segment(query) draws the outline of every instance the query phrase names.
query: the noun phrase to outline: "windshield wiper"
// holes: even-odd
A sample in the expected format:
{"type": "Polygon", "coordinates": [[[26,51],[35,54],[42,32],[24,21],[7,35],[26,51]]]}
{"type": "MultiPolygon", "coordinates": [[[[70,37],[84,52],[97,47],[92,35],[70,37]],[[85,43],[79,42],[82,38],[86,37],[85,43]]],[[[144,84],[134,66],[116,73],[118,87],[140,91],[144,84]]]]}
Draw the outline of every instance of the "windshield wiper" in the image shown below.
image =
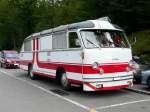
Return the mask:
{"type": "Polygon", "coordinates": [[[96,47],[100,48],[100,47],[88,39],[86,39],[87,41],[96,47]]]}

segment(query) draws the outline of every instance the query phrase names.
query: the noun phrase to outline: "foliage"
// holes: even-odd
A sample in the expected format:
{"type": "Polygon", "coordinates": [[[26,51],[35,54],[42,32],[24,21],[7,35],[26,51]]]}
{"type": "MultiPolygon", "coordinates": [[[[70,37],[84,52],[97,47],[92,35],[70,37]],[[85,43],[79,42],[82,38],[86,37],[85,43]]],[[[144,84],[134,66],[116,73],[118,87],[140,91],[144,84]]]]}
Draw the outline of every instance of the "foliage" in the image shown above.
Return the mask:
{"type": "MultiPolygon", "coordinates": [[[[70,23],[82,21],[90,19],[96,19],[100,17],[107,16],[108,16],[112,19],[113,23],[115,23],[124,28],[128,35],[132,32],[144,30],[150,28],[150,12],[149,14],[150,6],[150,0],[94,0],[0,0],[0,40],[1,38],[0,45],[0,49],[16,49],[20,48],[21,45],[24,38],[31,34],[35,32],[38,32],[42,30],[58,26],[59,25],[68,24],[70,23]]],[[[139,44],[139,43],[134,47],[135,51],[135,52],[140,53],[144,52],[143,45],[149,49],[149,36],[143,35],[138,38],[140,41],[144,39],[143,43],[139,44]]]]}
{"type": "Polygon", "coordinates": [[[137,39],[137,43],[136,41],[135,45],[133,45],[133,52],[135,55],[146,54],[150,54],[150,30],[143,30],[145,31],[135,32],[134,36],[135,35],[137,39]]]}

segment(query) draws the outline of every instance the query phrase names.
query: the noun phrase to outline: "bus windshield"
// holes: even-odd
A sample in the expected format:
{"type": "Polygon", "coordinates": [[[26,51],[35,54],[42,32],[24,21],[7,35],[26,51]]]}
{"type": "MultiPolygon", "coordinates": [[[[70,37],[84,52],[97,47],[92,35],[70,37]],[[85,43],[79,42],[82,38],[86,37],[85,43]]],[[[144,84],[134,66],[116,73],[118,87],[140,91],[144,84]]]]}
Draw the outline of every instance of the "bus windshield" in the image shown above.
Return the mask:
{"type": "Polygon", "coordinates": [[[100,48],[98,47],[105,48],[128,48],[130,47],[125,34],[123,31],[111,30],[81,30],[80,32],[83,39],[84,44],[86,48],[100,48]]]}

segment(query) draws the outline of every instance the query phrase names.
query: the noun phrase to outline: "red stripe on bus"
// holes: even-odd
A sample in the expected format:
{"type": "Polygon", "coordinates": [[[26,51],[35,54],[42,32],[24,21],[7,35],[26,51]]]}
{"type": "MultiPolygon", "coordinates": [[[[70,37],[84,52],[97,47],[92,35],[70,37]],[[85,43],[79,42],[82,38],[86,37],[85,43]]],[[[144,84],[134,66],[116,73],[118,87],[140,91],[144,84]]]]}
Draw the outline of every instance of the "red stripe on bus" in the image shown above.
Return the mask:
{"type": "MultiPolygon", "coordinates": [[[[52,63],[45,63],[45,62],[43,63],[39,61],[38,60],[37,58],[37,63],[40,68],[51,69],[55,70],[59,67],[63,67],[66,71],[67,72],[81,73],[86,74],[99,74],[100,72],[99,70],[95,70],[91,67],[93,66],[89,66],[83,65],[84,66],[80,65],[72,65],[66,64],[62,63],[64,64],[52,63]]],[[[126,72],[126,68],[130,65],[126,64],[120,64],[116,65],[102,65],[98,67],[101,68],[104,70],[104,73],[111,73],[122,72],[126,72]]]]}
{"type": "MultiPolygon", "coordinates": [[[[68,63],[66,64],[64,63],[60,64],[62,63],[57,64],[59,63],[54,63],[42,62],[38,61],[38,60],[37,58],[37,63],[40,68],[49,69],[55,70],[59,67],[63,67],[66,71],[67,72],[81,73],[86,74],[99,74],[100,72],[99,70],[95,70],[91,67],[93,66],[87,65],[89,66],[85,65],[71,65],[73,64],[69,65],[68,63]]],[[[115,65],[114,64],[110,65],[102,65],[98,67],[101,68],[104,70],[104,73],[113,73],[122,72],[126,72],[126,68],[130,65],[126,64],[117,64],[119,65],[115,64],[115,65]]],[[[32,63],[32,61],[23,60],[25,61],[20,61],[20,64],[25,65],[29,65],[27,64],[32,63]]]]}
{"type": "MultiPolygon", "coordinates": [[[[99,66],[99,70],[100,68],[104,70],[104,73],[111,73],[122,72],[126,72],[126,68],[130,65],[126,64],[117,64],[119,65],[115,64],[116,65],[113,64],[111,65],[103,65],[99,66]]],[[[92,66],[83,66],[83,74],[98,74],[101,72],[98,70],[93,70],[92,66]]]]}
{"type": "Polygon", "coordinates": [[[33,39],[33,50],[34,52],[32,53],[33,55],[32,60],[32,64],[34,64],[35,57],[35,43],[35,39],[33,39]]]}

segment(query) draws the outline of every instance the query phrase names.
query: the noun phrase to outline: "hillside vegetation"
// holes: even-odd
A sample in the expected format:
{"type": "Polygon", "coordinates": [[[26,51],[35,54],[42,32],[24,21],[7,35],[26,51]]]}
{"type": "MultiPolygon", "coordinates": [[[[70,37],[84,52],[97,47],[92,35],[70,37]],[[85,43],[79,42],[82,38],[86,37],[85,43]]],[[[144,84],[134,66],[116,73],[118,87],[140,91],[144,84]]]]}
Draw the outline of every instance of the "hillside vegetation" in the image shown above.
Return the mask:
{"type": "Polygon", "coordinates": [[[150,54],[150,28],[149,30],[139,31],[141,32],[135,32],[134,35],[135,37],[136,35],[137,41],[132,47],[133,49],[133,54],[138,55],[146,54],[150,54]]]}
{"type": "Polygon", "coordinates": [[[141,32],[136,32],[131,36],[130,34],[129,39],[131,44],[132,42],[131,43],[132,38],[131,37],[135,36],[137,40],[135,44],[131,46],[133,47],[132,48],[133,56],[140,57],[138,61],[140,63],[145,64],[149,66],[150,66],[150,28],[149,30],[139,31],[141,32]]]}
{"type": "MultiPolygon", "coordinates": [[[[61,25],[73,23],[88,20],[95,19],[106,16],[110,17],[113,23],[118,25],[124,29],[129,36],[133,32],[142,31],[146,29],[150,29],[150,0],[0,0],[0,50],[7,49],[20,49],[22,43],[24,39],[32,33],[51,28],[61,25]]],[[[148,50],[149,48],[149,36],[148,31],[136,33],[138,40],[137,44],[133,47],[134,49],[134,53],[139,54],[148,50]]]]}

